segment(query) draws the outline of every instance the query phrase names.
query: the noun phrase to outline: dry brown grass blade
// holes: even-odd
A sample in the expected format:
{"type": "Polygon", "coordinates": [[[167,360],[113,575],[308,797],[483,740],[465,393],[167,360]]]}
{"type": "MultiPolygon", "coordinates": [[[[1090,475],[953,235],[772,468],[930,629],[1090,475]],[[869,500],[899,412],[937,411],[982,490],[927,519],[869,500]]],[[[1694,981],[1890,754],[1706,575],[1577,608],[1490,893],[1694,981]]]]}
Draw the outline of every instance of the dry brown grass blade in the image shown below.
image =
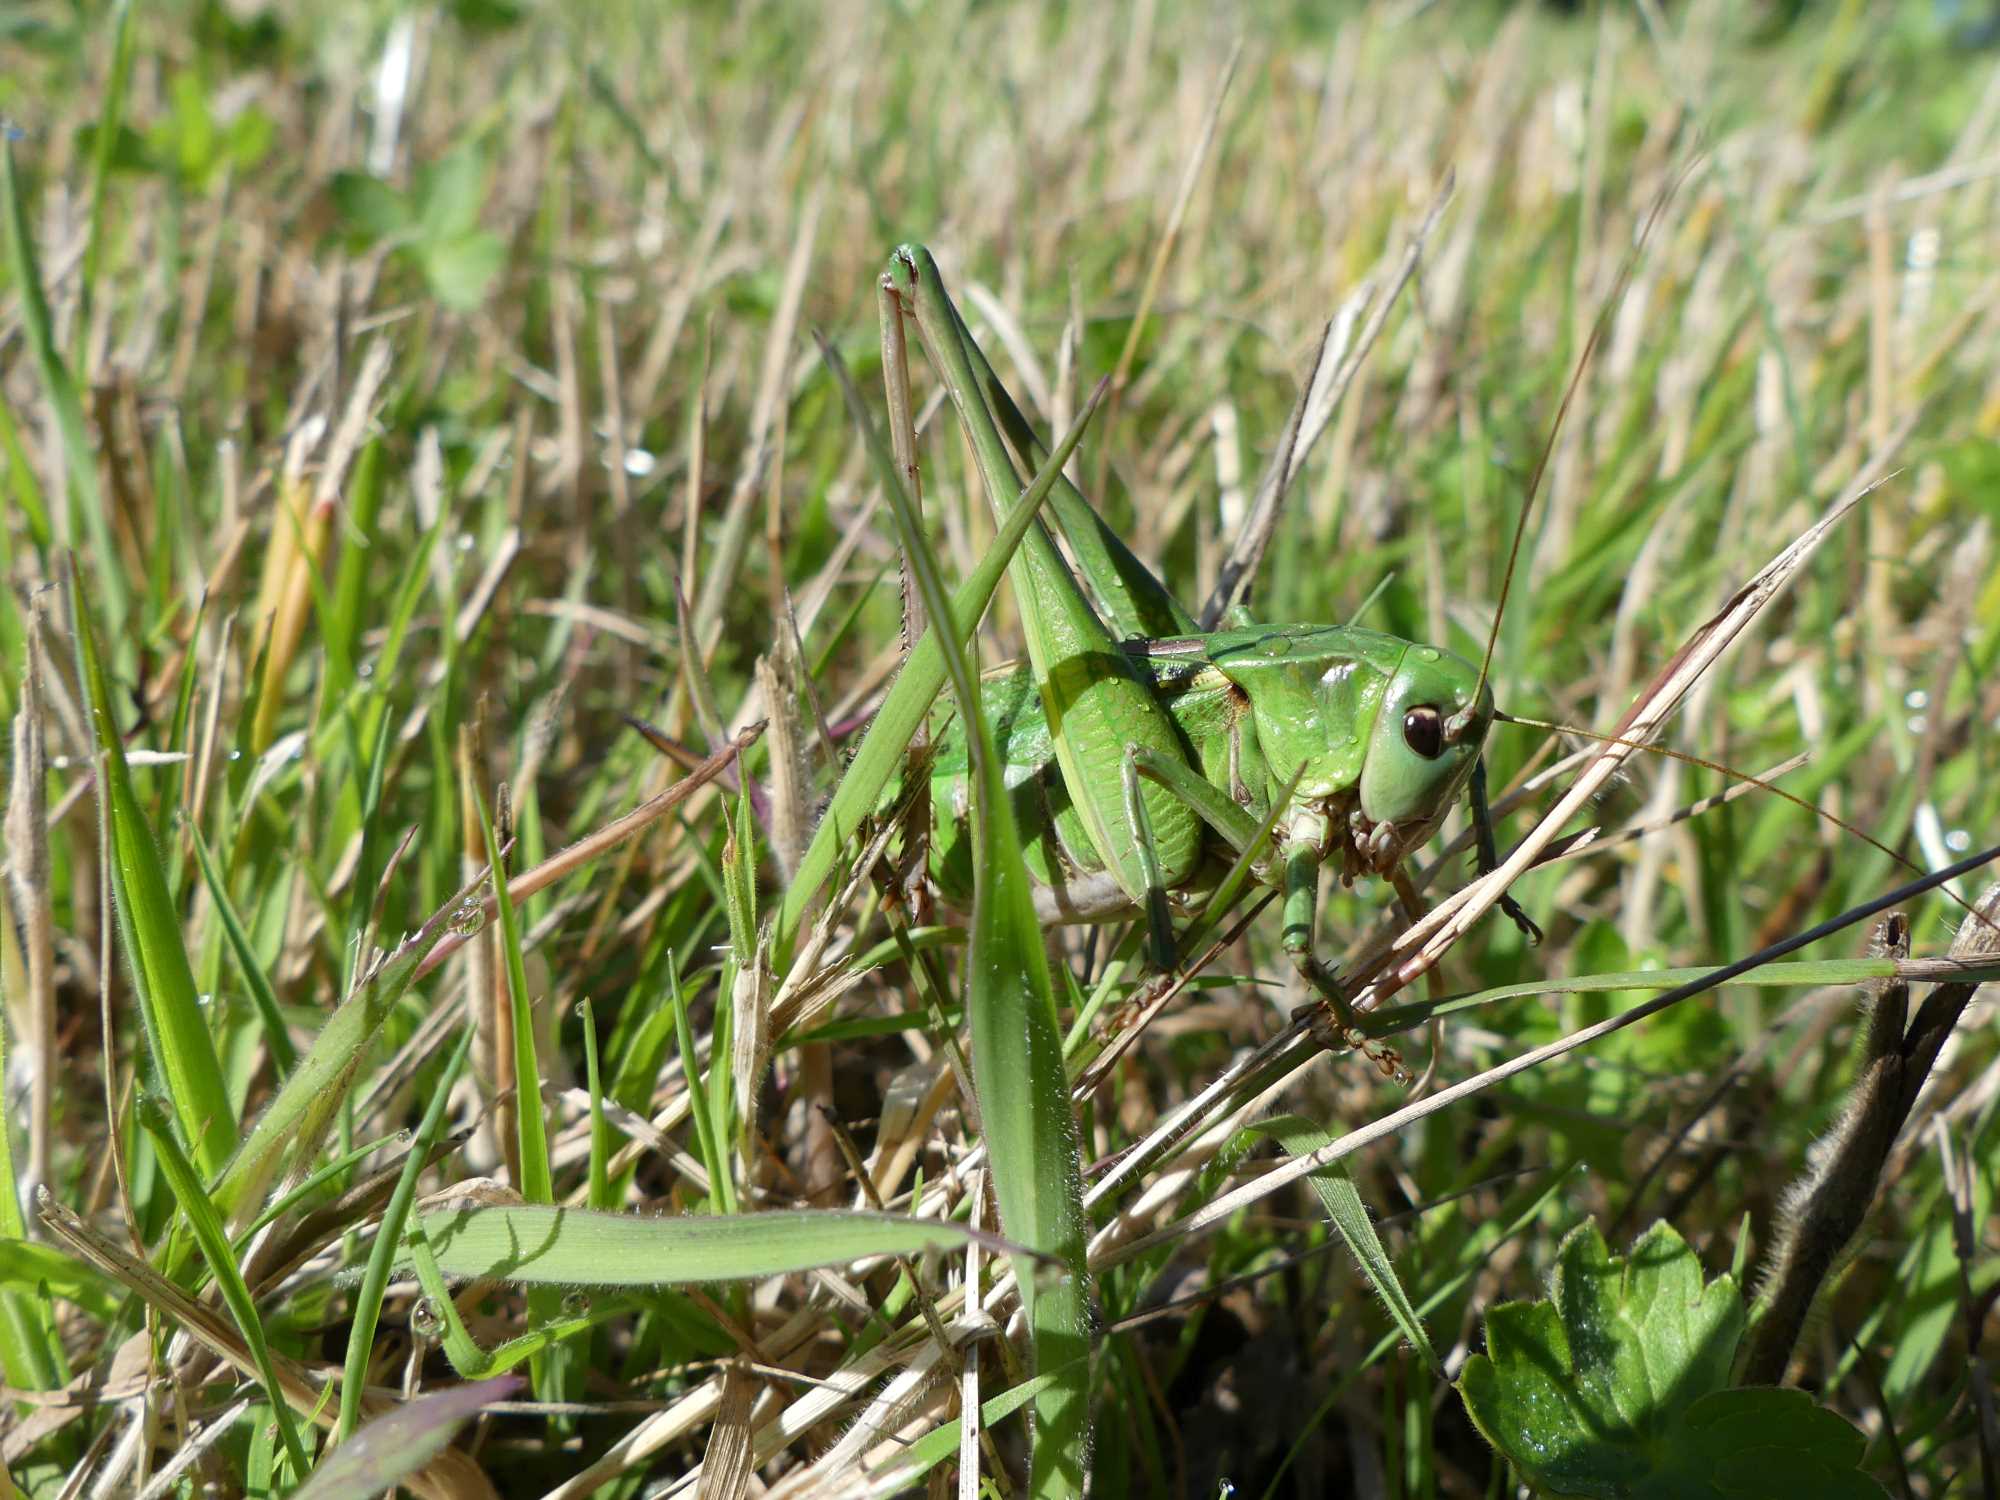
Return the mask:
{"type": "MultiPolygon", "coordinates": [[[[1553,843],[1563,827],[1669,717],[1692,686],[1801,568],[1831,529],[1890,475],[1886,470],[1892,451],[1877,455],[1826,515],[1800,535],[1701,626],[1637,699],[1613,731],[1622,743],[1606,745],[1586,765],[1569,790],[1497,868],[1440,903],[1372,960],[1363,959],[1352,973],[1364,982],[1351,993],[1357,1009],[1371,1008],[1428,971],[1553,843]]],[[[1301,1012],[1280,1034],[1236,1062],[1186,1103],[1170,1112],[1089,1191],[1086,1202],[1101,1202],[1226,1108],[1242,1092],[1303,1060],[1300,1044],[1317,1026],[1317,1006],[1301,1012]]],[[[1907,421],[1896,436],[1898,444],[1910,429],[1907,421]]]]}
{"type": "Polygon", "coordinates": [[[1244,47],[1240,37],[1232,47],[1204,120],[1198,141],[1186,164],[1162,236],[1149,267],[1136,312],[1114,370],[1111,383],[1114,399],[1127,386],[1131,366],[1196,186],[1216,136],[1223,107],[1244,47]]]}
{"type": "Polygon", "coordinates": [[[43,673],[39,635],[30,631],[19,707],[13,726],[13,758],[4,829],[9,930],[0,936],[11,948],[18,934],[21,973],[7,988],[6,1018],[16,1037],[15,1067],[28,1077],[28,1154],[20,1179],[25,1194],[48,1180],[55,1062],[54,924],[49,877],[47,765],[41,685],[43,673]]]}
{"type": "MultiPolygon", "coordinates": [[[[1112,1248],[1104,1232],[1093,1242],[1092,1269],[1116,1266],[1157,1247],[1211,1231],[1248,1206],[1364,1148],[1391,1137],[1451,1105],[1641,1021],[1799,949],[1993,861],[2000,853],[1995,846],[1912,882],[1805,931],[1714,970],[1696,980],[1664,992],[1639,1005],[1514,1057],[1344,1135],[1318,1150],[1292,1159],[1259,1178],[1218,1195],[1192,1215],[1112,1248]]],[[[1921,1015],[1916,1032],[1931,1035],[1921,1015]]],[[[1971,985],[1940,987],[1964,989],[1969,996],[1971,985]]]]}
{"type": "MultiPolygon", "coordinates": [[[[677,783],[627,813],[551,855],[540,864],[508,881],[509,899],[518,904],[633,837],[657,821],[722,772],[764,732],[760,722],[746,728],[677,783]]],[[[441,940],[417,970],[416,980],[430,973],[468,939],[455,929],[441,940]]],[[[490,917],[492,910],[491,896],[480,900],[480,910],[490,917]]]]}
{"type": "Polygon", "coordinates": [[[1228,608],[1242,601],[1273,536],[1286,493],[1348,391],[1420,261],[1424,249],[1452,197],[1456,176],[1447,170],[1385,293],[1375,301],[1357,339],[1343,350],[1329,375],[1324,364],[1340,318],[1329,320],[1322,331],[1308,374],[1276,449],[1258,485],[1247,522],[1236,539],[1198,618],[1204,629],[1213,629],[1228,608]]]}
{"type": "MultiPolygon", "coordinates": [[[[38,1196],[37,1213],[54,1238],[87,1263],[141,1298],[146,1304],[176,1324],[196,1342],[251,1381],[259,1379],[258,1366],[227,1319],[193,1298],[142,1260],[92,1229],[82,1218],[44,1192],[38,1196]]],[[[477,1465],[462,1451],[448,1448],[428,1465],[402,1482],[426,1500],[498,1500],[498,1493],[477,1465]]],[[[339,1371],[331,1368],[319,1375],[275,1350],[270,1356],[288,1405],[330,1430],[338,1417],[338,1402],[325,1400],[325,1387],[338,1379],[339,1371]]],[[[371,1416],[388,1408],[390,1402],[380,1396],[364,1396],[364,1407],[371,1416]]]]}
{"type": "Polygon", "coordinates": [[[1400,936],[1383,960],[1360,975],[1367,981],[1353,996],[1359,1009],[1377,1004],[1430,969],[1537,859],[1560,832],[1667,721],[1699,679],[1800,570],[1833,527],[1891,475],[1888,462],[1912,426],[1907,420],[1886,449],[1876,455],[1831,509],[1737,591],[1713,617],[1701,625],[1638,697],[1611,731],[1622,743],[1606,745],[1585,767],[1570,788],[1495,869],[1442,903],[1400,936]]]}
{"type": "Polygon", "coordinates": [[[752,1470],[751,1413],[760,1385],[741,1360],[733,1362],[723,1372],[720,1400],[703,1459],[697,1500],[741,1500],[747,1493],[752,1470]]]}

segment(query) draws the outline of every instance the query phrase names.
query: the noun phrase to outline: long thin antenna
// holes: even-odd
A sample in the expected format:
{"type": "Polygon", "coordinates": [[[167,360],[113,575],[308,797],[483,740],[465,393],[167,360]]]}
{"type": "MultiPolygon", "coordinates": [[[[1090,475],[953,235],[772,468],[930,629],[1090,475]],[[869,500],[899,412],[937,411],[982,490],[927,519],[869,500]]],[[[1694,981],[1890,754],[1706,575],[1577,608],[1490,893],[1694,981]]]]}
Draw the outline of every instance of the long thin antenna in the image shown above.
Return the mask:
{"type": "Polygon", "coordinates": [[[1534,467],[1511,544],[1502,586],[1481,663],[1474,703],[1486,687],[1524,536],[1533,506],[1569,410],[1594,353],[1624,295],[1648,240],[1669,201],[1675,196],[1699,160],[1692,157],[1654,199],[1630,250],[1622,261],[1613,288],[1600,307],[1564,393],[1555,418],[1534,467]]]}
{"type": "MultiPolygon", "coordinates": [[[[1711,770],[1738,782],[1766,791],[1799,807],[1871,846],[1906,870],[1919,875],[1926,873],[1921,866],[1854,824],[1767,779],[1735,769],[1723,763],[1654,743],[1632,740],[1544,720],[1523,717],[1496,711],[1495,720],[1520,726],[1573,735],[1599,743],[1632,748],[1711,770]]],[[[1982,924],[1992,928],[1994,922],[1946,886],[1942,893],[1982,924]]]]}

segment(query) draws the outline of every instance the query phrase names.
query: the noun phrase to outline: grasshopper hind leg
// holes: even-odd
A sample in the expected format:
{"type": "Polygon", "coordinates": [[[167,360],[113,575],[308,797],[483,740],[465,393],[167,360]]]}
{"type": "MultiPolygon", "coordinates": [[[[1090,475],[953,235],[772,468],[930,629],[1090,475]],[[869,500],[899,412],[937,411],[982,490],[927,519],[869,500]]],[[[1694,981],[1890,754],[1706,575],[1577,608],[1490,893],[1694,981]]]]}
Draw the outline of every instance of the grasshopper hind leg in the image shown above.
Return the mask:
{"type": "Polygon", "coordinates": [[[1177,962],[1177,948],[1161,863],[1139,786],[1139,747],[1134,746],[1124,757],[1122,771],[1125,814],[1131,825],[1140,868],[1145,881],[1143,908],[1148,931],[1148,955],[1154,969],[1170,974],[1177,962]]]}

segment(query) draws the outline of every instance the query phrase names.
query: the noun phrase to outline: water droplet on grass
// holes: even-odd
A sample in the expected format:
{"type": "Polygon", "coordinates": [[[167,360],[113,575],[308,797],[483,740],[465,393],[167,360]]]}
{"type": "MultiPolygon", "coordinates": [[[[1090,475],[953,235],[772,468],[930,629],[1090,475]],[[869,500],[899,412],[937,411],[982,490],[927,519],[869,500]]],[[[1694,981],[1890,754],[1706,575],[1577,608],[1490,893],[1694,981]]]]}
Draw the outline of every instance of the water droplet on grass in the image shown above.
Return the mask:
{"type": "Polygon", "coordinates": [[[444,1326],[444,1318],[431,1297],[421,1297],[412,1307],[410,1315],[410,1327],[413,1337],[426,1341],[434,1341],[441,1336],[444,1326]]]}

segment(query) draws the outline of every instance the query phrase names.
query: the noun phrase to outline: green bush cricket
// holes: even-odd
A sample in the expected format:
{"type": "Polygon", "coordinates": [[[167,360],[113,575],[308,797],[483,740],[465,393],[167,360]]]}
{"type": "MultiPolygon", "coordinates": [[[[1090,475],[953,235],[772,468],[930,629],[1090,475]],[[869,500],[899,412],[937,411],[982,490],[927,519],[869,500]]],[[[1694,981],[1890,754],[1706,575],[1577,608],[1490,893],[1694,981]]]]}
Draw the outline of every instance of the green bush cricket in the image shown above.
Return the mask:
{"type": "MultiPolygon", "coordinates": [[[[1234,608],[1218,632],[1204,632],[1060,472],[1082,423],[1049,455],[971,338],[925,249],[898,248],[881,278],[884,362],[896,456],[884,483],[916,483],[902,327],[910,316],[957,411],[1002,532],[996,556],[1021,533],[1008,564],[1029,649],[1025,665],[987,680],[983,691],[1041,913],[1047,921],[1101,922],[1145,915],[1154,965],[1168,971],[1174,963],[1173,914],[1204,904],[1237,861],[1247,857],[1250,877],[1283,893],[1283,947],[1298,971],[1333,1011],[1338,1040],[1364,1045],[1334,974],[1313,952],[1319,871],[1331,861],[1345,878],[1389,874],[1433,833],[1460,796],[1470,794],[1483,869],[1492,865],[1479,753],[1495,710],[1483,670],[1446,651],[1353,626],[1259,625],[1234,608]],[[1082,577],[1069,569],[1044,522],[1015,513],[1046,496],[1082,577]],[[1042,470],[1026,491],[1008,445],[1042,470]]],[[[780,954],[860,817],[892,800],[896,763],[943,678],[942,659],[928,636],[913,653],[824,816],[778,915],[780,954]]],[[[932,839],[919,861],[928,883],[954,905],[969,897],[964,741],[954,718],[943,719],[927,773],[932,839]]],[[[993,556],[960,594],[962,632],[974,625],[998,566],[993,556]]],[[[1534,939],[1535,926],[1509,901],[1509,914],[1534,939]]],[[[1370,1047],[1377,1062],[1394,1071],[1394,1053],[1370,1047]]]]}

